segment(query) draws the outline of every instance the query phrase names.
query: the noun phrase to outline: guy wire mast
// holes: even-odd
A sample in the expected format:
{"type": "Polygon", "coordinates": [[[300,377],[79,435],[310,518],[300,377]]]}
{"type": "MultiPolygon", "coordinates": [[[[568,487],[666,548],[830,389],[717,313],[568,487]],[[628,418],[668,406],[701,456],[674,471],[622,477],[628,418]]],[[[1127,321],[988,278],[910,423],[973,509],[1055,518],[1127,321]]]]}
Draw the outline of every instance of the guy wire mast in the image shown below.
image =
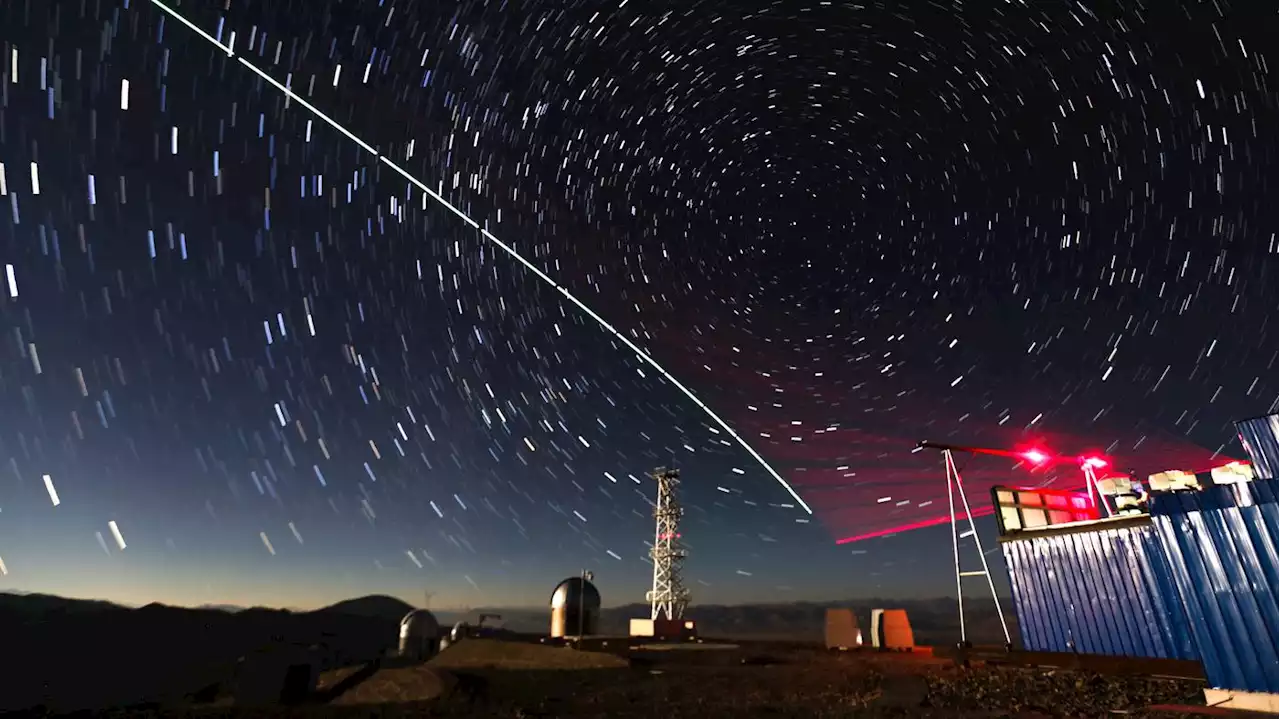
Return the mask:
{"type": "Polygon", "coordinates": [[[680,482],[679,470],[659,467],[648,475],[657,483],[657,499],[654,510],[655,522],[655,537],[651,554],[654,569],[652,589],[645,598],[651,603],[651,619],[664,618],[670,620],[682,619],[691,597],[689,592],[683,585],[681,576],[682,564],[687,554],[682,545],[679,525],[683,512],[678,499],[676,490],[680,482]]]}

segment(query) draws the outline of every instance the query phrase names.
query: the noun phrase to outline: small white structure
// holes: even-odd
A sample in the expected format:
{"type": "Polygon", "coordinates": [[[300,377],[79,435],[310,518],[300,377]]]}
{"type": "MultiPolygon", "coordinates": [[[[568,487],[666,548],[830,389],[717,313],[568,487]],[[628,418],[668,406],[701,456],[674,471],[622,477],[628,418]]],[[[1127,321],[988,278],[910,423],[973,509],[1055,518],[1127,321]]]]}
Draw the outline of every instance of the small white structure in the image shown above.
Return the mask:
{"type": "Polygon", "coordinates": [[[633,637],[650,638],[668,640],[694,640],[697,636],[697,630],[696,623],[692,620],[686,619],[670,620],[662,618],[653,619],[647,618],[632,618],[629,622],[629,635],[633,637]]]}
{"type": "Polygon", "coordinates": [[[1178,470],[1171,470],[1149,475],[1147,484],[1152,492],[1194,491],[1202,488],[1198,479],[1194,473],[1178,470]]]}
{"type": "Polygon", "coordinates": [[[426,660],[438,653],[441,635],[440,628],[437,620],[432,613],[424,609],[418,609],[408,613],[400,622],[399,653],[401,657],[417,660],[426,660]]]}
{"type": "Polygon", "coordinates": [[[863,643],[862,633],[853,611],[849,609],[830,608],[826,610],[825,632],[825,644],[828,649],[837,649],[842,651],[861,647],[863,643]]]}
{"type": "Polygon", "coordinates": [[[882,609],[878,608],[872,610],[871,624],[872,646],[876,648],[903,651],[908,651],[914,648],[914,636],[906,611],[901,609],[882,609]]]}
{"type": "Polygon", "coordinates": [[[1147,494],[1145,489],[1137,479],[1128,475],[1118,475],[1096,481],[1097,492],[1104,498],[1109,497],[1117,515],[1128,516],[1145,513],[1147,494]]]}
{"type": "Polygon", "coordinates": [[[1241,484],[1253,481],[1256,477],[1253,466],[1247,463],[1239,462],[1231,462],[1212,469],[1211,474],[1212,481],[1216,484],[1241,484]]]}

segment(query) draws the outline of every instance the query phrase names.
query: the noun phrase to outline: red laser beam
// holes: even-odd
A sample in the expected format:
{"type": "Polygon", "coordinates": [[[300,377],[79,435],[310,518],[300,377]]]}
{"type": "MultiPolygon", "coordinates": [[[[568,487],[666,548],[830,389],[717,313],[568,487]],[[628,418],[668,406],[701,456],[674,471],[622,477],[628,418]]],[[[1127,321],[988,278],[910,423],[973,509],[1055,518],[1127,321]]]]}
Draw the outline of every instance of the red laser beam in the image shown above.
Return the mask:
{"type": "MultiPolygon", "coordinates": [[[[852,356],[805,344],[803,351],[753,333],[736,312],[705,301],[691,310],[692,296],[664,311],[654,340],[672,353],[671,364],[690,379],[709,402],[729,408],[735,430],[751,440],[761,454],[773,461],[810,506],[833,540],[845,544],[949,523],[943,465],[936,453],[910,452],[922,434],[947,442],[958,427],[950,410],[937,409],[934,395],[913,391],[931,382],[931,375],[901,367],[869,373],[852,356]],[[804,398],[802,411],[794,408],[797,397],[804,398]],[[803,357],[804,372],[799,371],[797,353],[803,357]]],[[[1097,459],[1116,472],[1134,468],[1142,475],[1177,467],[1216,466],[1215,453],[1129,413],[1100,422],[1065,410],[1036,428],[976,419],[964,424],[964,438],[980,446],[1012,448],[956,456],[967,500],[975,516],[992,515],[990,488],[999,485],[1080,491],[1084,463],[1101,472],[1097,459]],[[1052,426],[1084,426],[1080,434],[1061,433],[1052,426]]],[[[974,406],[981,398],[956,390],[943,397],[941,405],[974,406]]],[[[824,337],[829,333],[820,327],[805,331],[805,337],[824,337]]],[[[839,324],[844,315],[837,315],[827,321],[839,324]]]]}
{"type": "MultiPolygon", "coordinates": [[[[842,545],[891,535],[936,526],[950,522],[950,517],[944,516],[927,519],[896,527],[874,531],[837,540],[835,544],[842,545]]],[[[977,518],[994,514],[994,507],[987,505],[983,505],[974,509],[972,517],[977,518]]],[[[956,516],[956,522],[964,521],[962,516],[956,516]]]]}
{"type": "Polygon", "coordinates": [[[1035,465],[1042,465],[1050,459],[1050,455],[1039,449],[1029,449],[1021,452],[1020,456],[1035,465]]]}

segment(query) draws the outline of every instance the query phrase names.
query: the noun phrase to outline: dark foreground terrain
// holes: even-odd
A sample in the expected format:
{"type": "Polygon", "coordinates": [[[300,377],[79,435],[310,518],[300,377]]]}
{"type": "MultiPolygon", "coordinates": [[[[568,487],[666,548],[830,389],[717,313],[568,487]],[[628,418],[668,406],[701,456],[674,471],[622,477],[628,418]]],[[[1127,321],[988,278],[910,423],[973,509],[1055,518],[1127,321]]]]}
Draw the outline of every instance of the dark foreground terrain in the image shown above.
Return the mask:
{"type": "MultiPolygon", "coordinates": [[[[383,596],[369,596],[345,601],[317,611],[302,612],[257,608],[184,608],[153,604],[138,608],[45,595],[0,593],[0,627],[4,628],[5,671],[0,686],[0,712],[44,706],[60,712],[145,703],[169,705],[206,692],[236,671],[241,658],[266,649],[283,646],[304,648],[320,671],[362,666],[389,653],[396,645],[400,620],[412,607],[400,600],[383,596]]],[[[741,638],[822,642],[826,603],[725,606],[699,605],[693,613],[705,634],[741,638]]],[[[956,633],[954,600],[939,599],[889,603],[874,599],[833,605],[854,608],[866,620],[872,607],[891,606],[908,610],[919,643],[950,644],[956,633]]],[[[499,614],[506,629],[529,634],[547,631],[548,615],[545,609],[489,609],[463,613],[437,613],[444,627],[462,618],[475,624],[479,611],[499,614]]],[[[601,632],[625,633],[629,617],[646,615],[649,608],[634,605],[604,609],[600,618],[601,632]]],[[[976,641],[993,642],[1003,639],[993,610],[976,610],[970,618],[970,634],[976,641]]]]}
{"type": "Polygon", "coordinates": [[[385,655],[395,644],[399,618],[412,607],[395,599],[374,596],[346,602],[313,612],[292,612],[259,608],[230,612],[214,609],[190,609],[154,604],[135,609],[107,603],[38,595],[0,594],[0,623],[4,653],[0,695],[0,713],[42,705],[61,712],[146,702],[173,703],[234,672],[240,658],[260,648],[283,645],[305,647],[320,669],[357,665],[385,655]]]}
{"type": "MultiPolygon", "coordinates": [[[[0,618],[8,661],[0,688],[0,713],[18,709],[22,715],[250,717],[304,716],[549,717],[697,717],[1081,717],[1169,715],[1153,705],[1203,705],[1200,681],[1115,676],[1046,668],[1020,668],[975,662],[968,669],[929,654],[828,653],[818,643],[823,606],[802,604],[752,607],[699,607],[701,626],[735,635],[734,639],[675,645],[633,645],[630,640],[596,638],[580,649],[542,644],[536,635],[507,631],[493,637],[465,639],[424,664],[392,659],[399,620],[410,607],[399,600],[374,595],[315,611],[188,609],[151,605],[138,609],[45,596],[0,594],[0,618]],[[301,692],[290,706],[251,706],[235,688],[254,683],[276,687],[251,659],[263,651],[286,653],[319,673],[316,689],[301,692]]],[[[909,608],[919,641],[929,642],[948,635],[941,600],[909,608]]],[[[999,650],[995,661],[1009,661],[999,650]]]]}
{"type": "Polygon", "coordinates": [[[755,717],[1040,717],[1169,716],[1149,708],[1161,704],[1202,704],[1200,682],[1182,680],[1106,677],[1055,670],[978,665],[965,669],[925,654],[829,653],[818,648],[763,643],[738,645],[704,643],[672,647],[629,647],[622,640],[592,651],[517,641],[470,639],[449,648],[426,664],[393,666],[390,662],[326,672],[311,703],[295,707],[240,707],[225,695],[202,705],[141,708],[111,712],[108,716],[274,717],[330,716],[337,717],[393,716],[526,718],[537,717],[695,717],[699,719],[755,717]]]}

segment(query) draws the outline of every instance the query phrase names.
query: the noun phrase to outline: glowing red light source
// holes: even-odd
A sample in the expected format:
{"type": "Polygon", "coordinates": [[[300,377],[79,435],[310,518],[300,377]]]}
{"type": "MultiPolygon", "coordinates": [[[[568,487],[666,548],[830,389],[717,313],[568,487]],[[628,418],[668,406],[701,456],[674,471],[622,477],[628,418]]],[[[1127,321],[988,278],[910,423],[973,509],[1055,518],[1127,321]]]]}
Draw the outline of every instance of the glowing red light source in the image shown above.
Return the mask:
{"type": "Polygon", "coordinates": [[[1032,449],[1021,452],[1021,457],[1033,464],[1041,464],[1047,461],[1049,458],[1048,454],[1038,449],[1032,449]]]}
{"type": "Polygon", "coordinates": [[[1104,459],[1094,456],[1090,456],[1083,459],[1083,464],[1096,469],[1104,468],[1108,466],[1108,462],[1104,459]]]}

